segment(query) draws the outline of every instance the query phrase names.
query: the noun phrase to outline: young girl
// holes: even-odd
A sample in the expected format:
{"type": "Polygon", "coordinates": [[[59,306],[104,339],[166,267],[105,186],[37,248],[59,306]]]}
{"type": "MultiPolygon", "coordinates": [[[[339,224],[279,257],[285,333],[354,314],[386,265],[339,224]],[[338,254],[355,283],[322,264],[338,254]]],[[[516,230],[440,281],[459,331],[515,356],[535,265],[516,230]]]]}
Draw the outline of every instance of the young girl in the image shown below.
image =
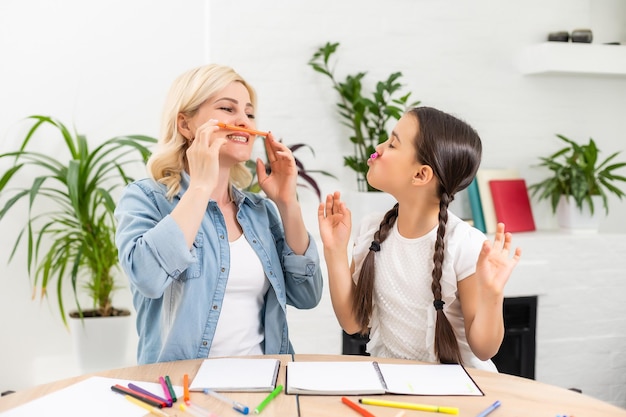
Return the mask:
{"type": "Polygon", "coordinates": [[[318,214],[320,230],[328,272],[332,304],[340,325],[349,334],[369,334],[368,352],[374,356],[401,358],[432,362],[457,363],[480,369],[497,370],[490,360],[497,352],[504,336],[503,315],[503,288],[522,253],[519,247],[510,257],[511,235],[504,232],[504,225],[499,223],[493,244],[482,233],[447,210],[457,192],[467,187],[475,176],[481,158],[482,146],[478,134],[463,121],[433,108],[419,107],[409,111],[399,120],[389,139],[378,146],[368,162],[369,168],[367,179],[372,186],[395,197],[398,203],[385,214],[366,217],[355,240],[352,266],[348,263],[347,248],[351,232],[351,214],[337,191],[319,206],[318,214]]]}

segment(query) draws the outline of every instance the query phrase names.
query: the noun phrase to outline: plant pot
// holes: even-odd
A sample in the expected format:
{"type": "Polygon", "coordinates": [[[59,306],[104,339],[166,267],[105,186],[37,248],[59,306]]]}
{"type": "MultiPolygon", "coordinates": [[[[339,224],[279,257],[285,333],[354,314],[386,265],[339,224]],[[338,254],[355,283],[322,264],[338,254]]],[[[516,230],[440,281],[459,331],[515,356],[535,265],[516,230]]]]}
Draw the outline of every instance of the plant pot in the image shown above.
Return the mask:
{"type": "Polygon", "coordinates": [[[583,204],[582,210],[577,207],[574,200],[565,196],[561,196],[557,208],[557,220],[560,228],[565,231],[574,232],[589,232],[593,233],[598,231],[600,220],[603,216],[604,210],[601,196],[596,196],[592,197],[594,208],[593,215],[587,203],[583,204]]]}
{"type": "Polygon", "coordinates": [[[81,373],[88,373],[128,366],[133,364],[130,353],[130,347],[129,343],[132,329],[133,317],[128,310],[122,310],[128,314],[108,317],[86,317],[82,319],[70,317],[69,324],[74,352],[81,373]]]}

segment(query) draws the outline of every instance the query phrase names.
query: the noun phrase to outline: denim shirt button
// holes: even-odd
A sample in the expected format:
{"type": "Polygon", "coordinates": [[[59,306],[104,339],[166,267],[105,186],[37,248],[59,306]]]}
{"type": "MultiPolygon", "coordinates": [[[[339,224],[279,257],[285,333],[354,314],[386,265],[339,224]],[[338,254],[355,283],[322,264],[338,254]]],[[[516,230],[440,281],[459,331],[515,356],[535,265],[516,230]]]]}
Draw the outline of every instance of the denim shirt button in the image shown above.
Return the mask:
{"type": "Polygon", "coordinates": [[[270,271],[270,275],[274,276],[272,275],[274,275],[273,271],[270,271]]]}
{"type": "Polygon", "coordinates": [[[221,272],[224,272],[225,270],[226,269],[222,267],[221,270],[221,272]]]}
{"type": "Polygon", "coordinates": [[[207,341],[203,341],[202,344],[202,346],[207,346],[208,344],[208,342],[207,341]]]}
{"type": "Polygon", "coordinates": [[[257,243],[257,240],[255,239],[254,238],[252,242],[255,244],[257,243]]]}
{"type": "Polygon", "coordinates": [[[219,235],[220,239],[224,239],[224,235],[220,235],[220,237],[219,235]]]}
{"type": "Polygon", "coordinates": [[[218,305],[213,305],[212,308],[213,310],[217,310],[218,309],[218,305]]]}

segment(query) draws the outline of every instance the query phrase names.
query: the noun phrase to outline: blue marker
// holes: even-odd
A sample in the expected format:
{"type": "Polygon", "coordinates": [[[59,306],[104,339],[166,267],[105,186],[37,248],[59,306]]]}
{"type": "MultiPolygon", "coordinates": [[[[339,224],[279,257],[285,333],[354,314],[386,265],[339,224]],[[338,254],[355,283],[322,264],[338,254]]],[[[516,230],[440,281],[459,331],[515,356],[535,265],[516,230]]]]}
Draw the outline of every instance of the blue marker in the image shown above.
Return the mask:
{"type": "Polygon", "coordinates": [[[476,417],[485,417],[500,406],[501,405],[500,401],[496,401],[491,405],[477,415],[476,417]]]}
{"type": "Polygon", "coordinates": [[[245,415],[249,414],[249,407],[242,404],[229,398],[209,389],[204,388],[203,392],[206,394],[211,396],[224,402],[232,405],[233,409],[245,415]]]}

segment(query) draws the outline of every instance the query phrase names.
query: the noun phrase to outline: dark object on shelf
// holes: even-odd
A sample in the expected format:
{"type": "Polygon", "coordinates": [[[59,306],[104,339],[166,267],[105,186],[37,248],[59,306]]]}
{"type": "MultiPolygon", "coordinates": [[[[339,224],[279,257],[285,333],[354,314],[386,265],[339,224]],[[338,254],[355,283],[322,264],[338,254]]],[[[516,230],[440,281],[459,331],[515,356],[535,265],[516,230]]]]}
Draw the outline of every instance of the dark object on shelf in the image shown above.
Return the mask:
{"type": "Polygon", "coordinates": [[[8,395],[13,393],[15,392],[11,390],[7,390],[7,391],[2,392],[0,396],[3,396],[8,395]]]}
{"type": "Polygon", "coordinates": [[[571,32],[571,41],[573,42],[584,43],[591,43],[593,39],[593,35],[591,30],[589,29],[577,29],[571,32]]]}
{"type": "Polygon", "coordinates": [[[556,32],[553,32],[549,33],[548,37],[548,41],[561,42],[568,42],[569,40],[569,33],[566,31],[560,31],[556,32]]]}

